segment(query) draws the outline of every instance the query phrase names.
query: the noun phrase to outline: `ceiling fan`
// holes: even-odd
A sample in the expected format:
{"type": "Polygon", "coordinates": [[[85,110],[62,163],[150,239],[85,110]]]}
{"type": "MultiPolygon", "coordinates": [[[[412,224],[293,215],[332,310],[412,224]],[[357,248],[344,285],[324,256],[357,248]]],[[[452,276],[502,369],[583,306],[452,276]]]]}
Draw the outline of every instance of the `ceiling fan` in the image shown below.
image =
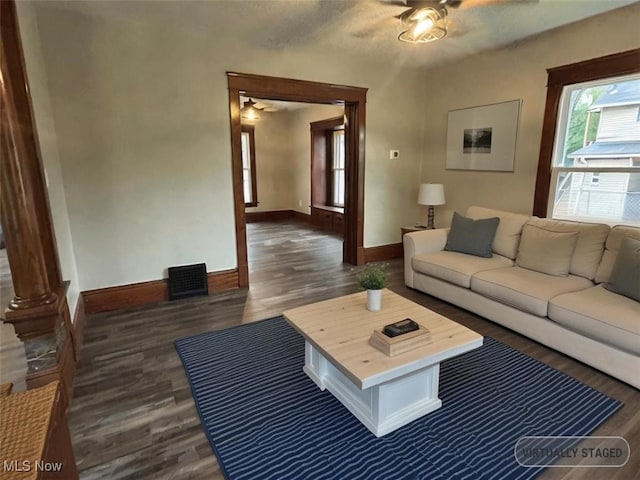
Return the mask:
{"type": "Polygon", "coordinates": [[[445,37],[447,33],[446,17],[448,12],[447,11],[446,4],[453,8],[457,8],[461,2],[460,0],[451,0],[442,2],[438,0],[428,1],[411,1],[407,0],[407,4],[410,8],[400,15],[400,20],[404,30],[399,34],[398,39],[403,42],[410,43],[425,43],[441,39],[445,37]]]}
{"type": "Polygon", "coordinates": [[[260,99],[255,100],[251,98],[240,95],[240,102],[242,106],[241,110],[241,117],[246,120],[258,120],[260,117],[260,112],[276,112],[280,110],[276,105],[268,101],[260,99]]]}
{"type": "MultiPolygon", "coordinates": [[[[447,35],[447,24],[448,8],[452,9],[482,6],[497,5],[508,5],[513,2],[502,0],[388,0],[384,3],[409,8],[397,16],[402,25],[402,31],[398,37],[400,41],[408,43],[426,43],[441,39],[447,35]]],[[[525,0],[525,2],[536,1],[538,0],[525,0]]]]}

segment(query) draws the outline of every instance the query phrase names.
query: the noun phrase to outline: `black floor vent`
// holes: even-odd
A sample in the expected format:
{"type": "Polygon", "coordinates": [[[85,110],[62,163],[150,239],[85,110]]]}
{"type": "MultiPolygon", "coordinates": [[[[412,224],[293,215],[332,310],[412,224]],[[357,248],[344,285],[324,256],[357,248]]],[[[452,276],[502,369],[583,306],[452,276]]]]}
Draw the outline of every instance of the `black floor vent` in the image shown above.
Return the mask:
{"type": "Polygon", "coordinates": [[[169,280],[169,299],[172,300],[194,296],[203,295],[208,295],[208,287],[206,267],[206,263],[197,264],[182,266],[168,268],[169,280]]]}

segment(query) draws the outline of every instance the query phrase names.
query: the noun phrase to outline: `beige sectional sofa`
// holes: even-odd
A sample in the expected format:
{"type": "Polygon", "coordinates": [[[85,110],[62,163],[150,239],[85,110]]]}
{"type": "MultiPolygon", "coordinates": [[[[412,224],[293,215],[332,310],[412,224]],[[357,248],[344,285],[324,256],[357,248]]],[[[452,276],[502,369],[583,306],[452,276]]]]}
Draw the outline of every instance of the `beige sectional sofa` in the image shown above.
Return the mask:
{"type": "Polygon", "coordinates": [[[425,230],[404,235],[404,264],[406,285],[471,311],[575,358],[640,389],[640,303],[628,297],[614,293],[603,286],[608,280],[623,238],[628,236],[640,240],[640,228],[554,220],[471,206],[465,216],[474,219],[497,217],[501,218],[492,245],[493,257],[487,258],[445,250],[449,229],[425,230]],[[565,265],[568,272],[541,273],[565,265]]]}

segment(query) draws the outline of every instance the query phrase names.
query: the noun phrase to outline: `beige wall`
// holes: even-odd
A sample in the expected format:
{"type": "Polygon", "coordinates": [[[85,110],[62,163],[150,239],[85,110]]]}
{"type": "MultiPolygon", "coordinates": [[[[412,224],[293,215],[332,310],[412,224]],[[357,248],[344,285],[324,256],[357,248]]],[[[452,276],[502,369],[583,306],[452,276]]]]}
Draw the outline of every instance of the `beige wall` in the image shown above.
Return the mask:
{"type": "Polygon", "coordinates": [[[28,2],[17,2],[17,8],[28,79],[33,105],[33,109],[49,198],[52,218],[63,279],[68,280],[70,284],[67,294],[67,300],[73,320],[80,290],[67,207],[63,179],[60,164],[55,124],[49,95],[46,70],[44,66],[37,27],[34,6],[28,2]]]}
{"type": "MultiPolygon", "coordinates": [[[[640,46],[636,26],[640,6],[636,5],[556,30],[505,49],[476,56],[426,72],[352,56],[342,51],[321,51],[307,44],[285,50],[249,47],[211,31],[173,30],[170,17],[157,24],[90,17],[58,10],[46,3],[36,4],[37,21],[60,156],[69,219],[81,290],[152,280],[165,276],[167,266],[205,261],[210,272],[236,267],[226,70],[367,87],[364,247],[399,242],[399,226],[413,224],[425,215],[415,202],[420,181],[446,183],[448,205],[438,208],[437,224],[447,224],[452,213],[474,203],[528,213],[531,209],[546,89],[546,68],[640,46]],[[444,169],[447,111],[515,99],[523,99],[514,173],[455,172],[444,169]],[[389,148],[401,151],[398,159],[389,160],[389,148]]],[[[304,135],[305,152],[297,155],[293,174],[302,178],[308,168],[308,130],[304,135]]],[[[309,196],[301,182],[295,189],[294,209],[309,196]]],[[[54,202],[64,209],[60,198],[54,202]]]]}
{"type": "Polygon", "coordinates": [[[292,192],[292,209],[303,213],[310,214],[311,194],[311,154],[310,123],[343,115],[344,111],[343,107],[320,105],[314,105],[291,113],[292,121],[292,133],[291,158],[294,181],[294,188],[292,192]]]}
{"type": "Polygon", "coordinates": [[[420,71],[368,62],[341,52],[316,51],[307,45],[282,51],[251,48],[215,36],[215,31],[194,32],[172,29],[170,17],[159,25],[93,18],[57,10],[45,3],[37,5],[38,23],[58,137],[67,202],[81,286],[83,290],[151,280],[165,276],[167,266],[206,261],[209,272],[236,267],[226,71],[238,71],[368,87],[365,186],[365,246],[396,242],[400,225],[411,218],[404,198],[407,181],[418,177],[421,148],[420,71]],[[399,148],[404,156],[401,161],[387,161],[389,148],[399,148]]]}
{"type": "Polygon", "coordinates": [[[291,193],[293,178],[291,171],[288,167],[289,154],[291,141],[290,136],[290,115],[285,111],[269,113],[262,112],[259,121],[254,122],[257,187],[259,205],[256,207],[246,208],[246,212],[254,212],[291,209],[292,197],[291,193]]]}
{"type": "Polygon", "coordinates": [[[508,48],[473,56],[460,62],[427,71],[424,89],[428,105],[428,113],[425,118],[424,155],[421,176],[423,182],[444,183],[448,205],[436,208],[436,223],[441,226],[449,224],[454,210],[464,213],[469,205],[479,205],[531,214],[532,208],[546,94],[547,69],[596,57],[640,47],[640,31],[638,27],[640,4],[630,6],[554,30],[508,48]],[[517,138],[514,173],[457,171],[445,171],[447,120],[448,110],[485,105],[516,99],[522,100],[517,138]]]}
{"type": "Polygon", "coordinates": [[[306,107],[269,113],[263,112],[259,121],[255,122],[256,169],[259,205],[255,207],[247,208],[246,212],[253,212],[277,210],[295,210],[309,214],[310,194],[310,122],[337,116],[343,114],[343,107],[313,104],[306,107]]]}

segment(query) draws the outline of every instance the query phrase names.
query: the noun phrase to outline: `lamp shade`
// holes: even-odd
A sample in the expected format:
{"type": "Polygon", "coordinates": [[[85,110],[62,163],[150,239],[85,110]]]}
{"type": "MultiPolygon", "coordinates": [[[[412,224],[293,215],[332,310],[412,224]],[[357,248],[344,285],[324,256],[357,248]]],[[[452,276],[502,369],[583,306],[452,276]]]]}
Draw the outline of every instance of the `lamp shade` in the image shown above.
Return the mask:
{"type": "Polygon", "coordinates": [[[419,189],[418,204],[423,205],[427,205],[431,206],[438,205],[443,205],[446,203],[445,200],[444,188],[442,184],[421,184],[419,189]]]}

